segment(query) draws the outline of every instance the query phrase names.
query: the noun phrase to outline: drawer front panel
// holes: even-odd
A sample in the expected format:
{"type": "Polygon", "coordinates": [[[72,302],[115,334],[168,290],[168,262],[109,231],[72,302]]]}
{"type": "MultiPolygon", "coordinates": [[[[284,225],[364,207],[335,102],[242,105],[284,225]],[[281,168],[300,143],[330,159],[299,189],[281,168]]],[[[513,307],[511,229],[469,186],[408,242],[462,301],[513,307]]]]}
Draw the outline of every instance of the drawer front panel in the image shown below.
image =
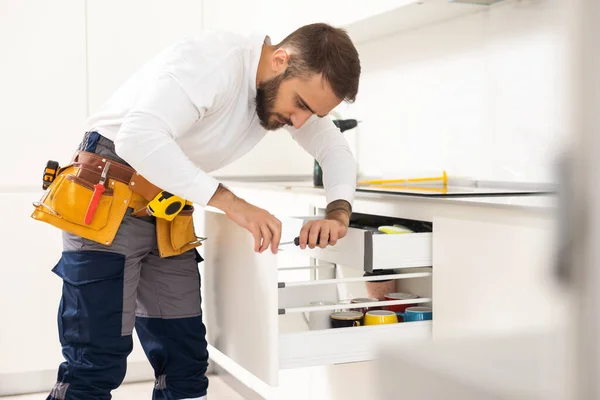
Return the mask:
{"type": "Polygon", "coordinates": [[[349,228],[347,235],[334,246],[329,246],[324,249],[318,248],[305,250],[311,257],[321,260],[360,269],[369,272],[375,269],[388,269],[432,266],[432,233],[388,234],[374,234],[370,231],[354,228],[349,228]]]}
{"type": "Polygon", "coordinates": [[[283,369],[288,368],[295,368],[372,360],[377,356],[378,352],[386,347],[416,341],[423,341],[431,339],[431,321],[424,321],[373,326],[331,329],[316,331],[282,334],[279,339],[279,367],[283,369]]]}

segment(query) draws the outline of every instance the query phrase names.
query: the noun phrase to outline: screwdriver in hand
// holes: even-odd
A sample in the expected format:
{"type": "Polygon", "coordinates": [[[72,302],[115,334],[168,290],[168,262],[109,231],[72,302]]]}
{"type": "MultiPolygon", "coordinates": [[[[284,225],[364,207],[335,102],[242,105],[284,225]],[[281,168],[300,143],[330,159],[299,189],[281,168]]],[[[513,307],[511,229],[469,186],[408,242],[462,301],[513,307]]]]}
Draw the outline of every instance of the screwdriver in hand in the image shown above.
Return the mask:
{"type": "Polygon", "coordinates": [[[285,245],[292,244],[292,243],[297,246],[299,246],[299,237],[296,237],[293,241],[283,242],[280,243],[280,245],[285,245]]]}
{"type": "MultiPolygon", "coordinates": [[[[300,243],[299,238],[300,237],[296,237],[293,241],[283,242],[280,243],[280,245],[285,245],[292,244],[292,242],[295,246],[299,246],[300,243]]],[[[320,241],[320,238],[319,239],[320,241]]],[[[318,246],[318,243],[317,244],[318,246]]]]}

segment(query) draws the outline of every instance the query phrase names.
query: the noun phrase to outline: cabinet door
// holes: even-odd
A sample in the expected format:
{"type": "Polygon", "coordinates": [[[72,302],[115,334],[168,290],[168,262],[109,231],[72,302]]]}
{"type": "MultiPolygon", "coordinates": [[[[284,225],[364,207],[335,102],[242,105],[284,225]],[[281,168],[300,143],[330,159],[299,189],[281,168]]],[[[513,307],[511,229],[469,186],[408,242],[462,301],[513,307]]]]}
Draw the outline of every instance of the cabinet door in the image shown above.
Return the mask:
{"type": "Polygon", "coordinates": [[[303,25],[321,22],[328,23],[338,27],[345,27],[353,23],[384,12],[408,3],[414,2],[417,0],[381,0],[373,2],[368,2],[357,0],[330,0],[326,1],[316,0],[297,1],[265,0],[257,0],[255,5],[259,11],[257,18],[260,27],[271,36],[274,44],[279,42],[289,34],[303,25]]]}
{"type": "Polygon", "coordinates": [[[31,391],[41,391],[49,389],[54,383],[58,366],[62,360],[57,325],[57,316],[62,280],[50,271],[61,256],[61,232],[50,225],[28,218],[33,208],[31,202],[39,199],[39,194],[32,192],[26,193],[0,193],[0,203],[8,212],[3,217],[0,239],[3,257],[0,267],[0,304],[4,305],[2,319],[6,322],[0,332],[0,396],[31,391]]]}
{"type": "Polygon", "coordinates": [[[82,134],[81,127],[86,116],[85,35],[85,2],[80,0],[49,1],[45,0],[2,0],[0,4],[0,47],[2,51],[0,58],[0,108],[3,144],[0,149],[0,185],[33,187],[40,188],[43,169],[48,159],[69,160],[82,134]]]}
{"type": "Polygon", "coordinates": [[[477,219],[434,218],[433,247],[433,259],[434,265],[433,288],[435,324],[434,329],[435,338],[456,337],[479,334],[494,334],[540,328],[546,329],[565,317],[561,310],[567,305],[566,296],[556,285],[553,275],[553,260],[554,254],[552,220],[519,214],[512,219],[499,219],[490,213],[477,219]]]}

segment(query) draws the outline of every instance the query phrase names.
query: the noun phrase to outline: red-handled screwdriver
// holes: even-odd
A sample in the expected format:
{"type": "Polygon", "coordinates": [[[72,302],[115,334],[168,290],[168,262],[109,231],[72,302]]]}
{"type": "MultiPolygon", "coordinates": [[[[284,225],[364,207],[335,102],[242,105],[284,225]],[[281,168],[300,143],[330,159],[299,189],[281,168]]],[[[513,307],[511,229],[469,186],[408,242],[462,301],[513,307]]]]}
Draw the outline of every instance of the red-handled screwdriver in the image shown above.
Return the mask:
{"type": "Polygon", "coordinates": [[[100,178],[99,183],[94,185],[94,190],[84,218],[84,223],[88,225],[92,223],[93,219],[102,195],[105,190],[104,182],[105,183],[110,165],[110,161],[107,161],[100,178]]]}

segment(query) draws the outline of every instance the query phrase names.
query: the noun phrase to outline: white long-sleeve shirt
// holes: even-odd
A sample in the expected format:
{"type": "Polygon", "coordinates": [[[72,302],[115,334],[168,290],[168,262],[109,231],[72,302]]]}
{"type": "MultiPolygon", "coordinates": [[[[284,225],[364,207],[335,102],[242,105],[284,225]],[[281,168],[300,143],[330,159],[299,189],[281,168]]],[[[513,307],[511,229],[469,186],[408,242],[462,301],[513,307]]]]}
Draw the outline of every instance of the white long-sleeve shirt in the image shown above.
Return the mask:
{"type": "MultiPolygon", "coordinates": [[[[253,148],[265,136],[266,131],[260,124],[255,110],[256,80],[257,69],[265,36],[242,36],[220,32],[213,32],[184,40],[168,48],[145,65],[108,100],[99,111],[89,118],[86,124],[87,131],[94,130],[115,142],[116,153],[147,179],[159,187],[205,207],[219,184],[209,173],[222,167],[241,157],[253,148]]],[[[328,117],[321,119],[313,116],[299,129],[287,128],[298,143],[319,162],[322,168],[327,203],[341,198],[353,203],[356,182],[356,164],[347,142],[339,130],[328,117]]]]}

